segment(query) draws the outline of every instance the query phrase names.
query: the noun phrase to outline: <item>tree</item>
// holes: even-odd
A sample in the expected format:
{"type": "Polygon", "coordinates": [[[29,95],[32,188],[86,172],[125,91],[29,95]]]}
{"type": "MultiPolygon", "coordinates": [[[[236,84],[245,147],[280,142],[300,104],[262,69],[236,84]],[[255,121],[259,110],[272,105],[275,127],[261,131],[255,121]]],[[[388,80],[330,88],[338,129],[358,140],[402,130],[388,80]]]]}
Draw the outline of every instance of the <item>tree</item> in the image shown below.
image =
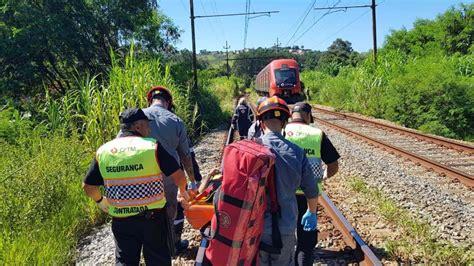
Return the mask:
{"type": "Polygon", "coordinates": [[[111,50],[126,50],[133,38],[136,45],[135,50],[154,54],[174,51],[173,44],[179,36],[179,31],[168,18],[159,12],[156,1],[148,0],[133,1],[129,0],[114,1],[106,0],[79,0],[75,1],[61,0],[28,1],[22,0],[3,0],[0,12],[0,84],[0,90],[15,96],[34,93],[42,90],[42,84],[46,85],[50,90],[62,93],[71,88],[71,80],[75,73],[89,72],[93,74],[105,73],[111,64],[111,60],[109,55],[111,50]]]}
{"type": "Polygon", "coordinates": [[[384,49],[393,50],[398,50],[412,56],[423,56],[429,54],[443,53],[447,55],[451,55],[457,53],[464,55],[474,53],[474,4],[466,5],[462,4],[457,8],[451,8],[443,14],[437,16],[436,20],[417,20],[412,30],[408,31],[404,28],[400,30],[392,31],[391,35],[386,38],[384,49]]]}
{"type": "Polygon", "coordinates": [[[352,45],[349,41],[345,41],[339,38],[337,38],[328,48],[328,50],[322,53],[319,61],[319,65],[320,69],[324,69],[329,74],[333,75],[337,75],[340,67],[348,65],[352,65],[351,56],[354,51],[351,45],[352,45]]]}
{"type": "MultiPolygon", "coordinates": [[[[172,71],[171,72],[174,81],[181,85],[188,86],[187,82],[190,82],[192,79],[192,52],[186,49],[180,51],[171,55],[166,58],[166,62],[170,65],[172,71]]],[[[197,63],[197,69],[202,70],[208,68],[209,65],[208,62],[198,58],[197,63]]]]}

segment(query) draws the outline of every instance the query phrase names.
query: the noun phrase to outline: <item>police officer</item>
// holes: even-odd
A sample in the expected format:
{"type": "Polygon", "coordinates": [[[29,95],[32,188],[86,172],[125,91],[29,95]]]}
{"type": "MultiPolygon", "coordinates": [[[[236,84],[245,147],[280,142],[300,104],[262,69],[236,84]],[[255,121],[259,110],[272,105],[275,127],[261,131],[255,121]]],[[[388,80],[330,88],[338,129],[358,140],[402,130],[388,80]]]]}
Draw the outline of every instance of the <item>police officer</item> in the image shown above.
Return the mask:
{"type": "MultiPolygon", "coordinates": [[[[147,94],[147,99],[149,106],[143,110],[147,117],[152,120],[150,124],[151,132],[151,136],[157,139],[164,147],[176,160],[182,164],[191,182],[190,187],[193,192],[197,191],[197,187],[192,157],[190,149],[190,145],[184,122],[178,116],[172,112],[173,108],[173,98],[171,93],[167,88],[160,86],[156,86],[149,90],[147,94]]],[[[166,176],[164,180],[166,196],[168,204],[168,214],[173,223],[175,234],[175,240],[176,252],[179,253],[185,250],[190,243],[186,240],[181,240],[181,236],[184,224],[183,214],[183,210],[178,208],[178,204],[176,199],[177,189],[173,181],[166,176]]]]}
{"type": "Polygon", "coordinates": [[[171,265],[170,242],[170,228],[165,206],[166,202],[163,181],[164,176],[170,176],[179,189],[184,205],[189,199],[186,189],[186,178],[178,163],[163,147],[160,142],[148,137],[150,131],[148,118],[141,109],[126,109],[120,116],[122,136],[106,143],[97,150],[96,155],[84,179],[83,188],[86,194],[95,201],[102,210],[112,216],[112,231],[115,238],[116,254],[116,264],[138,265],[142,248],[146,265],[171,265]],[[105,196],[101,194],[99,186],[105,186],[105,196]]]}
{"type": "Polygon", "coordinates": [[[254,115],[252,110],[246,100],[245,97],[241,97],[239,100],[232,119],[232,125],[237,128],[237,129],[239,133],[240,139],[246,139],[250,127],[254,119],[254,115]]]}
{"type": "MultiPolygon", "coordinates": [[[[311,105],[304,102],[298,102],[293,106],[291,122],[286,126],[285,130],[287,139],[304,149],[312,170],[318,181],[319,190],[321,191],[320,183],[323,176],[330,177],[337,173],[338,169],[338,160],[340,157],[337,151],[327,136],[321,129],[309,125],[314,122],[311,112],[311,105]],[[321,161],[325,163],[327,167],[325,175],[324,173],[321,161]]],[[[317,230],[313,231],[305,231],[301,221],[306,209],[306,199],[301,191],[297,191],[298,212],[297,247],[295,257],[296,265],[313,265],[313,252],[317,242],[317,230]]]]}
{"type": "Polygon", "coordinates": [[[303,149],[283,137],[282,131],[290,116],[290,112],[286,102],[274,96],[263,101],[258,108],[257,119],[261,120],[261,126],[263,130],[264,134],[261,138],[263,144],[273,150],[276,156],[275,165],[275,175],[276,189],[280,213],[278,221],[278,226],[281,236],[281,241],[282,247],[279,254],[265,247],[275,247],[277,240],[272,237],[272,217],[268,208],[264,215],[265,219],[264,231],[261,240],[261,247],[264,247],[259,254],[260,261],[262,265],[294,265],[294,250],[296,243],[295,231],[297,226],[297,219],[298,211],[295,193],[298,188],[301,188],[307,200],[307,210],[302,220],[305,230],[316,230],[316,216],[318,189],[315,176],[311,170],[303,149]]]}

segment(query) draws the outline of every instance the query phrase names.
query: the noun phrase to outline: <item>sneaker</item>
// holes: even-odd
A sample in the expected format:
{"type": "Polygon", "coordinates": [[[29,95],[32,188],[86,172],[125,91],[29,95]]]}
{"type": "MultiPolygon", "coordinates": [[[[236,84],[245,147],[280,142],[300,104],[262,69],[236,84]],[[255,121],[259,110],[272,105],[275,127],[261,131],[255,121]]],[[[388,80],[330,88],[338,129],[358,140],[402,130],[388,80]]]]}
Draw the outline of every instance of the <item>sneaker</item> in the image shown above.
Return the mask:
{"type": "Polygon", "coordinates": [[[176,247],[176,253],[177,255],[181,253],[187,249],[189,245],[189,241],[187,240],[180,240],[180,242],[176,244],[175,249],[176,247]]]}

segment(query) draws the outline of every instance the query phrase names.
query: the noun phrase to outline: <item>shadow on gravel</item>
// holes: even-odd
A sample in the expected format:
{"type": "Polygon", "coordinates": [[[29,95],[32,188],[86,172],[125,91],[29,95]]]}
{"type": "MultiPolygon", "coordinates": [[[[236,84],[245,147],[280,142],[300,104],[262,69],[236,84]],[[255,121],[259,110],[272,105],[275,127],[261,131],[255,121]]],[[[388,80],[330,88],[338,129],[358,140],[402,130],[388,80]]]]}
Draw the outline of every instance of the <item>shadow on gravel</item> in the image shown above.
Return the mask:
{"type": "Polygon", "coordinates": [[[180,253],[179,258],[185,259],[188,260],[195,260],[199,247],[195,247],[197,246],[189,248],[181,254],[180,253]]]}

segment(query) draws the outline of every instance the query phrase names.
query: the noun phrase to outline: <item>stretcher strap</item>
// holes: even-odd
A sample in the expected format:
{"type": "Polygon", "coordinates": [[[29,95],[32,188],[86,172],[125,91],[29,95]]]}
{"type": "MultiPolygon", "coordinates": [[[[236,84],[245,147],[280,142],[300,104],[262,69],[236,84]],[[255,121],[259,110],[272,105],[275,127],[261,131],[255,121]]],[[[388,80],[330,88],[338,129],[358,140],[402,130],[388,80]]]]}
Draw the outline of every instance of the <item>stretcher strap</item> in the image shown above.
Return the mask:
{"type": "Polygon", "coordinates": [[[219,200],[223,200],[222,201],[237,207],[242,209],[251,210],[252,210],[253,206],[253,203],[251,202],[241,200],[232,196],[226,194],[221,191],[220,190],[219,196],[219,200]]]}
{"type": "Polygon", "coordinates": [[[241,248],[243,244],[243,241],[235,241],[223,236],[220,234],[215,234],[213,238],[224,244],[230,247],[235,248],[241,248]]]}
{"type": "Polygon", "coordinates": [[[261,240],[259,248],[264,251],[274,254],[280,254],[283,246],[281,235],[278,224],[278,219],[280,215],[280,208],[278,204],[277,194],[275,180],[275,171],[273,166],[270,171],[268,178],[268,184],[267,188],[269,191],[271,203],[272,227],[272,245],[267,244],[262,241],[261,240]]]}

